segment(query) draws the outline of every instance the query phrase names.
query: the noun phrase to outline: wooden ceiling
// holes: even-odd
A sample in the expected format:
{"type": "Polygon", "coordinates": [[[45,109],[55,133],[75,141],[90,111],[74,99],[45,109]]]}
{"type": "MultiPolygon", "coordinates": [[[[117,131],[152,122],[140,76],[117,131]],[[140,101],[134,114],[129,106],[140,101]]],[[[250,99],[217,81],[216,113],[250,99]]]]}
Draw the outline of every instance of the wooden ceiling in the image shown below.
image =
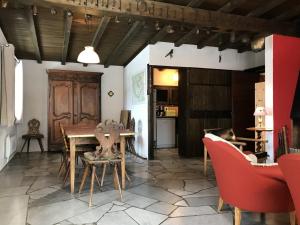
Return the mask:
{"type": "Polygon", "coordinates": [[[16,56],[21,59],[36,59],[39,63],[43,60],[67,62],[75,62],[80,51],[87,45],[93,45],[100,56],[101,64],[108,65],[127,65],[147,44],[154,44],[159,41],[175,43],[175,47],[184,44],[193,44],[200,48],[207,46],[217,46],[221,52],[228,48],[235,48],[240,52],[251,50],[251,42],[256,39],[274,33],[295,36],[299,36],[300,8],[300,0],[167,0],[72,0],[12,0],[8,1],[0,0],[0,26],[9,43],[15,44],[16,56]]]}

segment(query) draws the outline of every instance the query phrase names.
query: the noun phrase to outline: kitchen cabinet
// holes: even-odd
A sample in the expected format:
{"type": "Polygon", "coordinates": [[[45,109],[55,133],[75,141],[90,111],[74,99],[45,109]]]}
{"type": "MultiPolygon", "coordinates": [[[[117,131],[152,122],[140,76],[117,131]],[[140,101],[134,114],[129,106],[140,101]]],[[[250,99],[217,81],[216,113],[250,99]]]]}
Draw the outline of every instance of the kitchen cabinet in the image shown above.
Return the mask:
{"type": "Polygon", "coordinates": [[[156,91],[156,100],[157,105],[178,105],[178,88],[176,87],[158,86],[160,87],[155,87],[156,91]]]}
{"type": "Polygon", "coordinates": [[[156,132],[157,138],[157,148],[174,148],[176,145],[176,137],[175,122],[175,118],[157,118],[156,132]]]}

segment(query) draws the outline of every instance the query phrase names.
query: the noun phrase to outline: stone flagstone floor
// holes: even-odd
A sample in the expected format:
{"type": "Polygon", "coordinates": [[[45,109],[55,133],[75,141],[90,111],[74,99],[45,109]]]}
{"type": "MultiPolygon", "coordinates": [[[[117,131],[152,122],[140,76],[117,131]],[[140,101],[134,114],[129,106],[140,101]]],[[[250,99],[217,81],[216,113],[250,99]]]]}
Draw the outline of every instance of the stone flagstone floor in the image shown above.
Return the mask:
{"type": "MultiPolygon", "coordinates": [[[[180,159],[173,150],[161,150],[158,155],[159,160],[147,161],[127,157],[127,171],[132,180],[123,193],[124,201],[120,200],[118,192],[113,189],[112,175],[108,173],[101,191],[95,184],[95,193],[93,199],[93,207],[88,208],[89,186],[89,179],[83,193],[71,195],[69,191],[69,186],[62,188],[62,178],[57,177],[58,170],[60,163],[60,155],[52,153],[24,153],[16,155],[0,174],[0,225],[113,225],[233,225],[232,209],[227,205],[221,213],[217,213],[216,208],[218,197],[218,190],[211,168],[208,178],[202,176],[202,161],[198,159],[180,159]]],[[[264,216],[247,212],[243,213],[242,225],[284,225],[288,224],[288,215],[280,215],[268,214],[264,216]]],[[[82,173],[78,170],[76,187],[78,188],[82,173]]]]}

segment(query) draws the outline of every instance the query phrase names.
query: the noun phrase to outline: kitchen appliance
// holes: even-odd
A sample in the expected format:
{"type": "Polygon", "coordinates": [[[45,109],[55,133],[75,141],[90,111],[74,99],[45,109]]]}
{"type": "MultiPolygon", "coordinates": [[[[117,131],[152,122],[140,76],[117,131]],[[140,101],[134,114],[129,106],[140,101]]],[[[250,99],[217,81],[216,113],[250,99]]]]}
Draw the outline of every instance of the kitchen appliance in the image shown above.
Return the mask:
{"type": "Polygon", "coordinates": [[[178,106],[165,106],[164,108],[166,118],[167,117],[177,117],[178,115],[178,106]]]}

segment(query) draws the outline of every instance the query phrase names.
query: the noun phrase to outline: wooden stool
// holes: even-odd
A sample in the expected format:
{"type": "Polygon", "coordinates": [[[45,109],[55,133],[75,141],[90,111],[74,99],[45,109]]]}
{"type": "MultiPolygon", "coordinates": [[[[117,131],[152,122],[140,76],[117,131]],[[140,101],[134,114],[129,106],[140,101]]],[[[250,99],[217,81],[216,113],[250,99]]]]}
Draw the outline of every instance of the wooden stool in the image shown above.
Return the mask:
{"type": "Polygon", "coordinates": [[[42,143],[42,138],[44,138],[44,135],[39,132],[40,123],[37,119],[33,119],[28,122],[28,133],[24,135],[22,135],[22,139],[24,139],[24,143],[22,147],[21,152],[22,152],[24,148],[26,143],[27,143],[27,153],[29,152],[29,148],[31,139],[37,139],[42,153],[44,152],[44,149],[42,143]]]}

